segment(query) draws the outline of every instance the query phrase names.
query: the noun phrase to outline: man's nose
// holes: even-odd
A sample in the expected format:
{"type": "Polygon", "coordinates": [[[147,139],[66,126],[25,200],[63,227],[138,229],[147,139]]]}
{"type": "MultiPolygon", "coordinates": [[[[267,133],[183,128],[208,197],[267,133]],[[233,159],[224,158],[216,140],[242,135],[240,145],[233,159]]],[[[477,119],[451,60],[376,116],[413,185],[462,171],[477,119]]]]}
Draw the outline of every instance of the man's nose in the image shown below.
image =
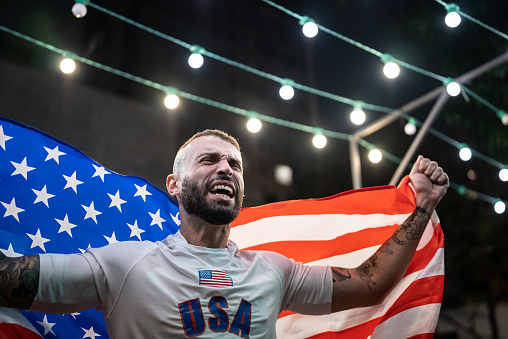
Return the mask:
{"type": "Polygon", "coordinates": [[[218,163],[217,170],[219,174],[223,174],[229,176],[233,175],[233,171],[226,157],[224,157],[220,159],[218,163]]]}

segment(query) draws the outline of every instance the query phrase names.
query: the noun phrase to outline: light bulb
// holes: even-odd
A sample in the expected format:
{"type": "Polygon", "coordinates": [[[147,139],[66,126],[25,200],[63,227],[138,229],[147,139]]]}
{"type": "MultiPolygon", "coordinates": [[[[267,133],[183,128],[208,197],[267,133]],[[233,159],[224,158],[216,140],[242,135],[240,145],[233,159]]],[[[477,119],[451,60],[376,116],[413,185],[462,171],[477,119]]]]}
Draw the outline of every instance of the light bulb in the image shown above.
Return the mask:
{"type": "Polygon", "coordinates": [[[188,61],[189,66],[195,69],[199,68],[203,65],[204,61],[204,60],[203,56],[199,53],[193,53],[189,56],[188,61]]]}
{"type": "Polygon", "coordinates": [[[408,135],[414,135],[416,133],[417,129],[414,123],[410,121],[406,123],[404,127],[404,132],[408,135]]]}
{"type": "Polygon", "coordinates": [[[385,64],[383,68],[383,72],[386,77],[392,79],[396,78],[400,73],[400,67],[394,62],[391,61],[386,63],[385,64]]]}
{"type": "Polygon", "coordinates": [[[500,180],[502,180],[504,182],[508,181],[508,169],[506,168],[504,168],[499,171],[499,176],[500,180]]]}
{"type": "Polygon", "coordinates": [[[459,158],[460,156],[461,160],[466,161],[470,160],[472,156],[472,152],[471,151],[467,146],[463,146],[460,150],[459,153],[459,158]]]}
{"type": "Polygon", "coordinates": [[[506,114],[502,116],[501,119],[503,125],[508,126],[508,114],[506,114]]]}
{"type": "Polygon", "coordinates": [[[294,95],[294,88],[289,85],[282,85],[279,91],[279,95],[280,95],[282,99],[286,100],[290,100],[294,95]]]}
{"type": "Polygon", "coordinates": [[[497,214],[501,214],[505,212],[506,206],[504,202],[502,201],[497,201],[494,205],[494,209],[497,214]]]}
{"type": "Polygon", "coordinates": [[[175,94],[169,94],[165,97],[164,102],[165,106],[169,109],[175,109],[179,104],[179,97],[175,94]]]}
{"type": "Polygon", "coordinates": [[[303,25],[302,30],[303,33],[306,37],[311,38],[315,37],[318,33],[319,29],[317,25],[313,22],[311,21],[309,21],[303,25]]]}
{"type": "Polygon", "coordinates": [[[458,12],[453,11],[449,11],[445,17],[445,21],[446,25],[450,27],[450,28],[454,28],[458,26],[461,22],[461,17],[458,12]]]}
{"type": "Polygon", "coordinates": [[[315,134],[312,140],[313,146],[319,149],[320,149],[325,147],[327,142],[327,138],[322,134],[315,134]]]}
{"type": "Polygon", "coordinates": [[[291,167],[287,165],[277,164],[274,169],[274,177],[276,182],[281,185],[286,186],[291,186],[293,182],[293,171],[291,167]]]}
{"type": "Polygon", "coordinates": [[[247,121],[246,126],[249,132],[254,133],[256,133],[260,131],[262,127],[262,122],[257,118],[252,118],[247,121]]]}
{"type": "Polygon", "coordinates": [[[446,87],[447,93],[451,96],[455,96],[459,95],[461,91],[461,87],[460,86],[457,82],[453,81],[449,82],[446,87]]]}
{"type": "Polygon", "coordinates": [[[366,119],[366,116],[362,109],[357,107],[358,108],[354,108],[350,115],[350,120],[356,125],[360,125],[364,123],[366,119]]]}
{"type": "Polygon", "coordinates": [[[368,155],[369,160],[373,163],[379,163],[382,159],[382,153],[381,151],[377,149],[374,149],[370,151],[368,155]]]}
{"type": "Polygon", "coordinates": [[[63,58],[60,64],[60,68],[63,73],[68,74],[73,73],[76,67],[75,61],[69,58],[63,58]]]}
{"type": "Polygon", "coordinates": [[[87,13],[87,7],[82,3],[77,2],[77,3],[74,4],[71,10],[73,14],[76,18],[80,18],[84,17],[87,13]]]}

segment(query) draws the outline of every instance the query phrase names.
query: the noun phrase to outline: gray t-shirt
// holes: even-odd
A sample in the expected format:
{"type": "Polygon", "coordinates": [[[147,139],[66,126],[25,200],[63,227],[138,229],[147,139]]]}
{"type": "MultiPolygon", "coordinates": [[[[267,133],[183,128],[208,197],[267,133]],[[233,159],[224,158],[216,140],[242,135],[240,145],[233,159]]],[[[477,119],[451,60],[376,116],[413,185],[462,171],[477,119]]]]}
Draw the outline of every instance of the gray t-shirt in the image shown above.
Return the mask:
{"type": "Polygon", "coordinates": [[[85,254],[42,254],[39,291],[31,310],[50,313],[70,313],[92,307],[102,312],[111,338],[174,338],[194,336],[202,338],[272,338],[276,337],[275,323],[280,312],[286,310],[307,314],[330,314],[332,294],[331,268],[323,266],[305,266],[274,252],[260,251],[238,251],[237,245],[230,240],[226,249],[215,249],[190,245],[178,231],[161,242],[122,242],[95,249],[89,249],[85,254]]]}

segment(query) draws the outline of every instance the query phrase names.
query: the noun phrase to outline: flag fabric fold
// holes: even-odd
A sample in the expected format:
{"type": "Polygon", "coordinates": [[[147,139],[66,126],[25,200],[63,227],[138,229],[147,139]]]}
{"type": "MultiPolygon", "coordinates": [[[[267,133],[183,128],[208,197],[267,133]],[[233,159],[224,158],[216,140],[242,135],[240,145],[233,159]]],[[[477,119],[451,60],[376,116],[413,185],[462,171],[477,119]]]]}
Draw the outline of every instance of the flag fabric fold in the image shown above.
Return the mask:
{"type": "MultiPolygon", "coordinates": [[[[130,240],[161,240],[179,229],[178,206],[168,195],[141,178],[121,175],[105,168],[75,148],[43,132],[15,121],[0,117],[0,249],[7,257],[41,253],[79,253],[90,247],[101,247],[114,242],[130,240]]],[[[356,266],[371,255],[393,232],[415,208],[414,196],[407,176],[398,187],[386,186],[349,191],[328,198],[288,201],[243,209],[232,227],[231,238],[243,249],[254,249],[275,251],[309,265],[356,266]]],[[[325,316],[304,316],[287,312],[282,313],[277,324],[277,338],[432,338],[440,308],[444,284],[443,237],[439,220],[434,213],[406,275],[380,306],[345,311],[325,316]]],[[[16,338],[13,333],[31,333],[19,338],[108,338],[102,314],[92,309],[68,315],[44,314],[0,308],[0,338],[16,338]]],[[[208,272],[203,272],[203,279],[214,279],[207,276],[208,272]]]]}

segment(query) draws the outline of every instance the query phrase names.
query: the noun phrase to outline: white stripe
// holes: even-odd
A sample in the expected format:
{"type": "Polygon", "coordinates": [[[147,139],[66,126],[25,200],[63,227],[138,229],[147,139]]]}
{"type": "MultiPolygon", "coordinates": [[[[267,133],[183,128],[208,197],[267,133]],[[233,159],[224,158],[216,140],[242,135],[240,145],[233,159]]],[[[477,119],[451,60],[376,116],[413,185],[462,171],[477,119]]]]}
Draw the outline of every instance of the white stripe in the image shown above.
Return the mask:
{"type": "Polygon", "coordinates": [[[231,230],[230,238],[238,245],[240,249],[271,242],[282,241],[305,241],[330,240],[343,235],[356,232],[368,228],[374,228],[383,227],[387,225],[399,224],[405,220],[410,214],[389,215],[383,214],[356,215],[333,214],[324,214],[322,215],[303,215],[270,217],[234,227],[231,230]],[[316,231],[316,227],[319,227],[319,232],[316,231]]]}
{"type": "MultiPolygon", "coordinates": [[[[430,263],[423,270],[415,272],[403,278],[384,300],[382,304],[370,307],[358,308],[321,316],[308,316],[295,314],[282,318],[277,321],[277,338],[281,339],[286,338],[304,338],[328,331],[341,331],[383,316],[386,312],[396,301],[412,282],[416,280],[428,277],[440,275],[444,275],[444,251],[441,247],[436,252],[430,263]]],[[[418,319],[418,316],[412,319],[418,319]]]]}
{"type": "Polygon", "coordinates": [[[36,334],[40,335],[33,325],[30,323],[26,317],[22,315],[20,311],[16,309],[6,308],[0,308],[0,323],[4,323],[17,324],[28,329],[36,334]]]}

